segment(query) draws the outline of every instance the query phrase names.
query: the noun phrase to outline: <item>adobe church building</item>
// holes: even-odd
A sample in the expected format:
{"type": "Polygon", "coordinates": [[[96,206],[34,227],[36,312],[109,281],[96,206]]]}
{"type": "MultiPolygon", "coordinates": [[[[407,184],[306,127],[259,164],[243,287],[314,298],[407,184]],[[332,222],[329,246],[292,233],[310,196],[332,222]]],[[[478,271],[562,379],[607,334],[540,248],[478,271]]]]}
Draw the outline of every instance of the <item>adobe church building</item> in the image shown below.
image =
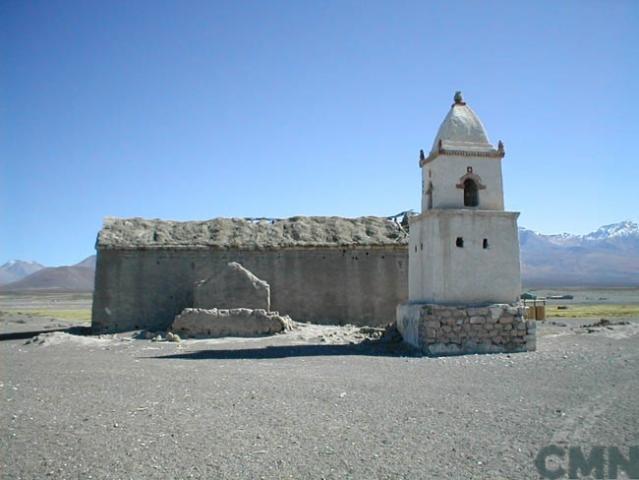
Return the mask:
{"type": "Polygon", "coordinates": [[[194,306],[197,286],[219,274],[234,261],[270,287],[270,309],[302,322],[380,326],[396,321],[405,341],[433,354],[534,350],[534,323],[526,322],[518,302],[520,293],[519,249],[516,220],[519,213],[504,211],[501,162],[505,152],[501,141],[496,149],[490,144],[482,123],[459,94],[441,126],[429,155],[420,154],[422,173],[422,214],[409,218],[410,228],[390,218],[295,217],[281,220],[218,219],[196,222],[107,218],[96,242],[97,262],[91,327],[96,331],[166,330],[181,311],[194,306]]]}
{"type": "Polygon", "coordinates": [[[408,281],[407,233],[398,222],[382,217],[366,217],[351,219],[336,217],[296,217],[280,220],[216,219],[198,222],[178,222],[158,220],[107,218],[97,238],[97,261],[91,325],[95,331],[166,330],[184,309],[194,306],[196,288],[204,280],[222,272],[230,262],[236,262],[268,284],[270,289],[270,308],[297,321],[328,324],[383,325],[394,321],[396,305],[407,298],[408,281]]]}

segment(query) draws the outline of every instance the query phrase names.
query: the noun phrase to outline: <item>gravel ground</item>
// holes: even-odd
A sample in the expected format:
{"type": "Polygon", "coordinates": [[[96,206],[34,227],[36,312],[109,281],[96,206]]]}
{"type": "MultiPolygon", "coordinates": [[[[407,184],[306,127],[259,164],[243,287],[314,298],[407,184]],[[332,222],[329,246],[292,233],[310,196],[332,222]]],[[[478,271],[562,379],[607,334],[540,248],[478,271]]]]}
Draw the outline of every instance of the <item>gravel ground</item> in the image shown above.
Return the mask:
{"type": "Polygon", "coordinates": [[[595,445],[616,446],[626,452],[629,446],[639,444],[639,319],[628,319],[628,325],[585,327],[583,320],[564,320],[540,324],[537,353],[426,358],[408,355],[399,345],[366,341],[366,333],[356,328],[311,326],[266,339],[191,340],[180,343],[161,343],[135,339],[129,335],[89,337],[57,332],[42,334],[34,340],[6,338],[12,318],[5,316],[0,345],[0,476],[9,479],[130,479],[241,478],[474,479],[539,478],[533,463],[539,449],[550,444],[589,448],[595,445]]]}

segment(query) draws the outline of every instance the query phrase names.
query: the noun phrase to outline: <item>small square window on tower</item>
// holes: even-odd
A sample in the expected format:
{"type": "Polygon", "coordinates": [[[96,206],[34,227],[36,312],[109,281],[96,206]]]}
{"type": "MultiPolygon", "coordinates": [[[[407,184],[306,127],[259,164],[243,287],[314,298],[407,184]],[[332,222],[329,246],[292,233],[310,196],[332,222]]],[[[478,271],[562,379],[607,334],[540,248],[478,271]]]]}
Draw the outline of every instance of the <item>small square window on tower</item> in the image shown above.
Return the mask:
{"type": "Polygon", "coordinates": [[[489,248],[488,239],[484,238],[483,241],[483,247],[484,249],[488,249],[489,248]]]}
{"type": "Polygon", "coordinates": [[[456,242],[456,246],[460,248],[463,248],[464,244],[463,238],[461,237],[457,237],[456,242]]]}

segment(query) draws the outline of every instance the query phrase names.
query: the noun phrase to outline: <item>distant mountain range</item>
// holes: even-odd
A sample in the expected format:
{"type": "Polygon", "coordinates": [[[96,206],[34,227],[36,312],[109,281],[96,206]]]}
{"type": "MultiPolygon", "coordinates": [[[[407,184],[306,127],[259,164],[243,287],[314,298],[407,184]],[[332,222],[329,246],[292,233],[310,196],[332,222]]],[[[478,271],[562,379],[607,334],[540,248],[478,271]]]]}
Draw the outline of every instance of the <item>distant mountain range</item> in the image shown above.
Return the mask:
{"type": "Polygon", "coordinates": [[[0,267],[0,285],[7,284],[21,279],[46,267],[36,262],[32,261],[11,260],[0,267]]]}
{"type": "Polygon", "coordinates": [[[522,279],[525,286],[639,286],[639,224],[629,221],[624,221],[619,223],[604,226],[593,232],[586,235],[561,234],[557,235],[545,235],[523,228],[518,229],[521,248],[522,279]]]}
{"type": "Polygon", "coordinates": [[[89,292],[93,290],[95,270],[96,256],[93,255],[72,266],[46,267],[37,263],[14,260],[6,263],[0,267],[0,291],[42,291],[46,290],[57,291],[66,291],[89,292]],[[4,281],[5,278],[11,278],[9,282],[4,281]]]}
{"type": "MultiPolygon", "coordinates": [[[[639,225],[631,221],[625,221],[604,226],[593,232],[586,235],[561,234],[555,235],[544,235],[525,228],[518,229],[521,251],[523,285],[527,287],[606,286],[639,286],[639,225]]],[[[47,290],[70,291],[93,291],[96,259],[94,255],[73,266],[53,267],[45,267],[39,263],[14,260],[6,263],[0,267],[0,291],[24,291],[47,290]]]]}

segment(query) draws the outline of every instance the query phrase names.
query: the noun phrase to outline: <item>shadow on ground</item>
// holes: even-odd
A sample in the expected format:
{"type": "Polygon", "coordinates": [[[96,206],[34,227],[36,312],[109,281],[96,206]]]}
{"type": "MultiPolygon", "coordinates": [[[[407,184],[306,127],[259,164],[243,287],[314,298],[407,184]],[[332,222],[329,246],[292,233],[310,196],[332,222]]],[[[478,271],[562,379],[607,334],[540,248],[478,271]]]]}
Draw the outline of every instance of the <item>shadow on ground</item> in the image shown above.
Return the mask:
{"type": "Polygon", "coordinates": [[[74,335],[81,335],[79,336],[91,335],[92,332],[90,327],[75,326],[75,327],[52,329],[47,329],[23,331],[0,334],[0,342],[4,341],[20,339],[28,339],[36,336],[42,334],[57,332],[62,332],[74,335]]]}
{"type": "Polygon", "coordinates": [[[390,345],[379,342],[366,342],[357,344],[321,345],[305,345],[269,346],[261,348],[229,349],[213,349],[159,356],[147,357],[145,358],[160,359],[209,360],[273,359],[296,357],[331,356],[388,356],[392,357],[409,356],[418,356],[417,352],[402,345],[390,345]]]}

